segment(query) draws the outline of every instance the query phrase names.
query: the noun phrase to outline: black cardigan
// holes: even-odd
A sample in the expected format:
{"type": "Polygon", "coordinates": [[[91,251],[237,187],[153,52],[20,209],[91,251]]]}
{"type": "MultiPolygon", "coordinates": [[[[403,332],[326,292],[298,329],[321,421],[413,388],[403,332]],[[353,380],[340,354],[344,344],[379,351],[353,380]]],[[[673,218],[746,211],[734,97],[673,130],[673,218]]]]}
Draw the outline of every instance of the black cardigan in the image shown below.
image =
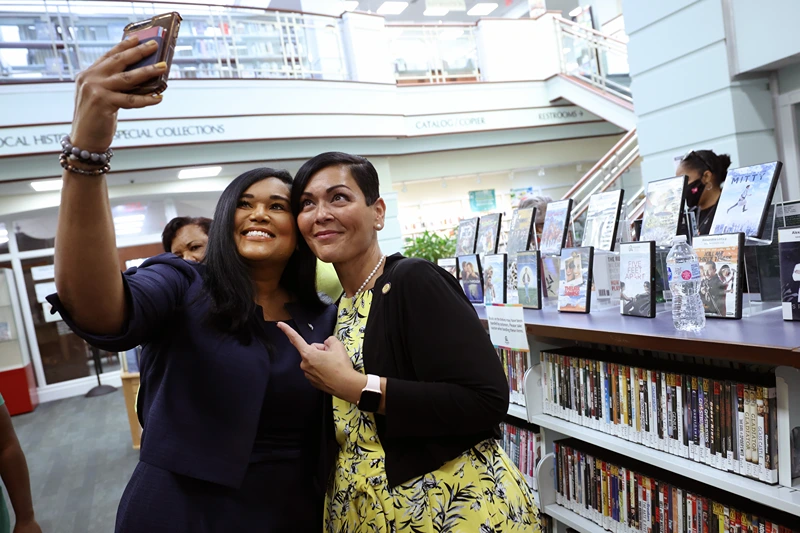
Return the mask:
{"type": "Polygon", "coordinates": [[[508,383],[498,357],[485,329],[456,279],[444,270],[428,261],[408,258],[396,254],[387,258],[383,274],[377,279],[364,337],[363,352],[365,373],[387,378],[385,415],[375,414],[377,430],[386,458],[387,483],[392,487],[435,470],[485,439],[501,437],[499,425],[507,413],[509,398],[508,383]]]}

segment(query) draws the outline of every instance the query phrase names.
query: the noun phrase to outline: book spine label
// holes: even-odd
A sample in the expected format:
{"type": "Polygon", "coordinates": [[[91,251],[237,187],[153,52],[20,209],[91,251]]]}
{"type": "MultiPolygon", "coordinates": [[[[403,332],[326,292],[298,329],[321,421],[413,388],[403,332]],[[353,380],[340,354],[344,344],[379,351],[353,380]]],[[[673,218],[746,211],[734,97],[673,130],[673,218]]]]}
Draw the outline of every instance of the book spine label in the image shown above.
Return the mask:
{"type": "Polygon", "coordinates": [[[745,446],[746,448],[745,427],[745,412],[744,389],[744,385],[741,383],[737,383],[737,428],[738,434],[737,438],[738,452],[738,473],[742,475],[746,475],[745,446]]]}
{"type": "Polygon", "coordinates": [[[765,453],[765,428],[763,387],[756,387],[756,402],[757,430],[758,470],[758,479],[762,481],[766,481],[766,469],[765,462],[766,458],[765,453]]]}

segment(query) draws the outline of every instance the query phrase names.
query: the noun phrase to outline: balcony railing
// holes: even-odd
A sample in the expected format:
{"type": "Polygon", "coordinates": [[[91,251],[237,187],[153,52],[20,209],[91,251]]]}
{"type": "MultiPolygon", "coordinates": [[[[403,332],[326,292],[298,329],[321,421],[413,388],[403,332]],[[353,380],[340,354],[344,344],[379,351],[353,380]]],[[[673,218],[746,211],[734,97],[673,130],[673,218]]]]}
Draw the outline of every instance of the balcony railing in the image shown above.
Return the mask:
{"type": "Polygon", "coordinates": [[[556,34],[559,41],[561,73],[580,79],[609,94],[628,102],[632,102],[626,42],[559,17],[555,17],[556,34]]]}
{"type": "Polygon", "coordinates": [[[120,39],[125,25],[170,10],[178,10],[184,18],[176,46],[171,78],[253,78],[346,79],[346,69],[338,18],[250,8],[138,2],[114,2],[47,0],[11,0],[0,3],[0,82],[60,81],[73,79],[76,74],[90,65],[120,39]]]}
{"type": "Polygon", "coordinates": [[[430,83],[443,83],[463,81],[480,81],[480,74],[474,25],[391,25],[386,27],[390,32],[390,46],[397,84],[430,83]]]}

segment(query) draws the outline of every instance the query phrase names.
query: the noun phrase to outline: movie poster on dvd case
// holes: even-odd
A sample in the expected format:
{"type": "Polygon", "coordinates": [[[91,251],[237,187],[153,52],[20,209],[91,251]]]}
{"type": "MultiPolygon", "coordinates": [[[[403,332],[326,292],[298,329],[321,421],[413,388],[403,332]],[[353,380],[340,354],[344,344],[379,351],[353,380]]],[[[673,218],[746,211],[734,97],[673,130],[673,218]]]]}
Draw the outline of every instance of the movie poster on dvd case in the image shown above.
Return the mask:
{"type": "Polygon", "coordinates": [[[621,315],[651,318],[655,318],[655,242],[651,241],[622,243],[620,247],[620,258],[621,262],[620,275],[620,311],[621,315]]]}
{"type": "Polygon", "coordinates": [[[512,218],[510,223],[506,251],[510,256],[519,252],[528,250],[529,243],[531,242],[531,235],[536,211],[534,207],[527,208],[515,209],[512,214],[512,218]]]}
{"type": "Polygon", "coordinates": [[[560,275],[560,256],[547,256],[541,255],[542,273],[542,289],[543,295],[549,299],[557,299],[560,275]]]}
{"type": "Polygon", "coordinates": [[[475,253],[482,255],[487,254],[496,254],[501,226],[501,213],[493,213],[480,217],[478,228],[478,237],[475,250],[475,253]]]}
{"type": "Polygon", "coordinates": [[[459,278],[458,273],[458,264],[456,258],[441,258],[437,260],[437,265],[445,270],[457,279],[459,278]]]}
{"type": "Polygon", "coordinates": [[[540,255],[538,251],[519,252],[516,257],[517,273],[517,300],[523,307],[533,309],[542,309],[541,296],[539,259],[540,255]]]}
{"type": "Polygon", "coordinates": [[[703,302],[706,317],[740,319],[742,315],[742,272],[744,248],[744,233],[735,233],[733,234],[696,236],[693,241],[693,248],[699,259],[701,277],[700,288],[700,295],[703,302]]]}
{"type": "Polygon", "coordinates": [[[560,272],[560,278],[558,290],[558,312],[589,313],[591,305],[590,290],[592,279],[592,265],[594,251],[592,247],[581,247],[579,248],[566,248],[561,251],[560,272]]]}
{"type": "Polygon", "coordinates": [[[775,189],[782,167],[782,162],[776,161],[768,163],[733,169],[729,170],[717,206],[710,234],[726,234],[742,232],[748,237],[761,238],[766,220],[766,214],[771,203],[775,189]]]}
{"type": "Polygon", "coordinates": [[[789,321],[800,321],[800,227],[778,229],[779,250],[782,311],[783,319],[789,321]]]}
{"type": "Polygon", "coordinates": [[[477,254],[472,254],[458,257],[458,269],[460,278],[460,282],[469,301],[473,303],[484,303],[484,299],[481,267],[480,258],[477,254]]]}
{"type": "Polygon", "coordinates": [[[649,182],[646,191],[643,218],[640,241],[654,240],[657,246],[671,246],[673,238],[677,233],[684,206],[684,192],[687,179],[685,175],[649,182]]]}
{"type": "Polygon", "coordinates": [[[459,222],[458,229],[457,243],[456,256],[462,256],[475,253],[476,242],[477,238],[478,218],[463,219],[459,222]]]}
{"type": "Polygon", "coordinates": [[[499,303],[506,303],[506,272],[507,268],[506,259],[506,254],[486,254],[482,264],[484,283],[484,303],[488,305],[499,303]]]}
{"type": "Polygon", "coordinates": [[[582,246],[593,246],[595,250],[614,251],[621,208],[624,196],[624,190],[594,194],[590,197],[582,241],[582,246]]]}
{"type": "Polygon", "coordinates": [[[560,254],[561,250],[565,245],[573,201],[572,199],[549,203],[546,208],[545,217],[539,248],[543,255],[556,254],[560,254]]]}

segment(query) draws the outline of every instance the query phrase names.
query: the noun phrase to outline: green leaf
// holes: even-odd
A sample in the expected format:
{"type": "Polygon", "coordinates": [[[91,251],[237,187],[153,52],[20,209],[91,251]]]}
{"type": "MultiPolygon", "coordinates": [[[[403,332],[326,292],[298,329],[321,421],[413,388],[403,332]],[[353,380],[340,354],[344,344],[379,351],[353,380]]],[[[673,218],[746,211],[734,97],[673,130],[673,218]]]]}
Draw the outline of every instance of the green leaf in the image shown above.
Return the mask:
{"type": "Polygon", "coordinates": [[[437,259],[454,257],[456,244],[454,237],[444,237],[436,233],[432,233],[426,230],[424,233],[414,238],[405,238],[406,244],[404,250],[404,256],[420,258],[436,263],[437,259]]]}

